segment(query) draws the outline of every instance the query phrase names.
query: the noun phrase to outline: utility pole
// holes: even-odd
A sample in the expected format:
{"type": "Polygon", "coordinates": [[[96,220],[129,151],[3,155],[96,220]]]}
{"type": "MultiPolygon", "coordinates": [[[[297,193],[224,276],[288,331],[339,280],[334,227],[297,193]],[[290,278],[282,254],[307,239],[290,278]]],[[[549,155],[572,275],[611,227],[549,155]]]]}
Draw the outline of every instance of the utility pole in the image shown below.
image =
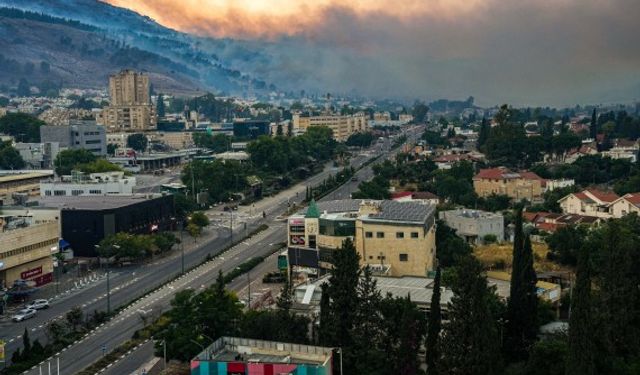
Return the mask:
{"type": "Polygon", "coordinates": [[[251,310],[251,284],[250,275],[250,271],[247,271],[248,289],[248,309],[251,310]]]}
{"type": "Polygon", "coordinates": [[[183,238],[182,234],[183,230],[183,221],[180,221],[179,225],[180,237],[181,258],[181,273],[184,274],[185,270],[184,248],[183,242],[183,238]]]}
{"type": "Polygon", "coordinates": [[[234,243],[233,242],[233,208],[231,208],[230,213],[230,244],[234,243]]]}

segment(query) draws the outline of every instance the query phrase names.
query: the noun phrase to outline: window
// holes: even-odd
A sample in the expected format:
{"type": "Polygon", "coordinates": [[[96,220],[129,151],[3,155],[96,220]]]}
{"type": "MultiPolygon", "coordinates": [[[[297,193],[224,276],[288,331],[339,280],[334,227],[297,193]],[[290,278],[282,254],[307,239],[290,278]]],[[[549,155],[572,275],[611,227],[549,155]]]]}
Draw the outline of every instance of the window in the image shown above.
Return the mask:
{"type": "Polygon", "coordinates": [[[71,196],[78,196],[82,194],[84,192],[81,190],[72,190],[71,194],[73,195],[71,196]]]}
{"type": "Polygon", "coordinates": [[[371,232],[365,232],[365,238],[373,238],[373,233],[371,232]]]}
{"type": "Polygon", "coordinates": [[[54,190],[54,196],[66,196],[66,191],[62,190],[54,190]]]}
{"type": "Polygon", "coordinates": [[[46,190],[45,193],[46,196],[51,196],[51,190],[46,190]]]}
{"type": "Polygon", "coordinates": [[[291,225],[290,228],[290,232],[299,233],[304,233],[305,231],[305,226],[303,225],[291,225]]]}
{"type": "Polygon", "coordinates": [[[407,262],[408,260],[408,254],[404,253],[400,253],[402,254],[399,254],[399,260],[402,262],[407,262]]]}
{"type": "Polygon", "coordinates": [[[95,195],[101,195],[102,193],[102,191],[100,190],[89,190],[89,193],[95,195]]]}
{"type": "Polygon", "coordinates": [[[419,233],[417,232],[411,232],[411,238],[419,238],[419,233]]]}
{"type": "Polygon", "coordinates": [[[397,239],[401,239],[404,238],[404,232],[396,232],[396,237],[397,239]]]}
{"type": "Polygon", "coordinates": [[[309,247],[315,249],[317,247],[316,242],[316,236],[314,235],[309,235],[308,240],[309,238],[309,247]]]}
{"type": "Polygon", "coordinates": [[[376,232],[376,238],[384,238],[384,232],[376,232]]]}

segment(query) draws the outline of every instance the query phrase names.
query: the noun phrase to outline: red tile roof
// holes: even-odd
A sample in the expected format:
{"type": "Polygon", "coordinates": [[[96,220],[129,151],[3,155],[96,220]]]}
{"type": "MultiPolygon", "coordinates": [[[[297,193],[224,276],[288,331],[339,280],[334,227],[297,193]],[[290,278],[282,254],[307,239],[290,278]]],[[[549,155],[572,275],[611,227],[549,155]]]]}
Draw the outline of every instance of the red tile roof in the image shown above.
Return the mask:
{"type": "Polygon", "coordinates": [[[537,228],[548,232],[555,232],[558,226],[557,224],[549,223],[543,222],[545,223],[540,223],[536,225],[537,228]]]}
{"type": "Polygon", "coordinates": [[[513,172],[508,169],[503,167],[498,167],[500,168],[481,169],[478,173],[473,179],[492,179],[515,178],[521,178],[525,180],[538,180],[542,182],[543,186],[546,184],[546,180],[539,176],[535,173],[530,171],[513,172]]]}
{"type": "Polygon", "coordinates": [[[623,196],[623,198],[627,200],[629,202],[635,205],[640,205],[640,192],[636,192],[638,193],[630,193],[623,196]]]}
{"type": "Polygon", "coordinates": [[[408,197],[412,197],[413,193],[414,192],[408,191],[404,191],[402,192],[397,192],[392,194],[391,198],[395,200],[396,199],[408,197]]]}
{"type": "Polygon", "coordinates": [[[587,191],[592,195],[601,201],[604,202],[610,203],[614,201],[620,197],[616,194],[611,192],[605,192],[595,189],[589,189],[585,190],[587,191]]]}

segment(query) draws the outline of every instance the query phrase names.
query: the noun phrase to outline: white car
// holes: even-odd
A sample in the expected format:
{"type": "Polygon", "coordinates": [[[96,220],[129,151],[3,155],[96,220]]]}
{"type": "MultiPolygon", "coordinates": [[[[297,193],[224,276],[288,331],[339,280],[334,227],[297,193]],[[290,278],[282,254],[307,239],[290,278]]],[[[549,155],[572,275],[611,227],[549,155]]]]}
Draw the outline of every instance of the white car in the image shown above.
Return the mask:
{"type": "Polygon", "coordinates": [[[23,309],[19,311],[12,317],[13,322],[18,322],[23,321],[25,320],[34,317],[36,314],[36,310],[32,309],[23,309]]]}
{"type": "Polygon", "coordinates": [[[25,309],[32,309],[36,310],[45,309],[49,308],[49,301],[45,299],[36,299],[36,300],[29,302],[25,307],[25,309]]]}

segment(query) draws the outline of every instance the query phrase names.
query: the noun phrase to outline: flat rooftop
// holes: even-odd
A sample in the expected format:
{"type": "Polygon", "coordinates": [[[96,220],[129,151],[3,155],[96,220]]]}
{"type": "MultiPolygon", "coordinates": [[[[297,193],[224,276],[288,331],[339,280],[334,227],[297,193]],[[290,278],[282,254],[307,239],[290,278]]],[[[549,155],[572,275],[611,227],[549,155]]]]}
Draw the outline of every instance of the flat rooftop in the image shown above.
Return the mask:
{"type": "Polygon", "coordinates": [[[193,360],[219,362],[271,363],[274,364],[301,364],[323,366],[327,365],[330,361],[332,357],[332,348],[279,342],[233,337],[221,337],[194,358],[193,360]]]}
{"type": "Polygon", "coordinates": [[[32,172],[15,174],[3,175],[0,176],[0,183],[3,183],[35,178],[47,178],[53,176],[53,172],[49,171],[44,172],[32,172]]]}
{"type": "Polygon", "coordinates": [[[140,195],[122,196],[59,196],[43,197],[38,200],[40,206],[50,208],[74,210],[98,210],[115,209],[124,207],[156,198],[162,197],[162,194],[138,194],[140,195]]]}

